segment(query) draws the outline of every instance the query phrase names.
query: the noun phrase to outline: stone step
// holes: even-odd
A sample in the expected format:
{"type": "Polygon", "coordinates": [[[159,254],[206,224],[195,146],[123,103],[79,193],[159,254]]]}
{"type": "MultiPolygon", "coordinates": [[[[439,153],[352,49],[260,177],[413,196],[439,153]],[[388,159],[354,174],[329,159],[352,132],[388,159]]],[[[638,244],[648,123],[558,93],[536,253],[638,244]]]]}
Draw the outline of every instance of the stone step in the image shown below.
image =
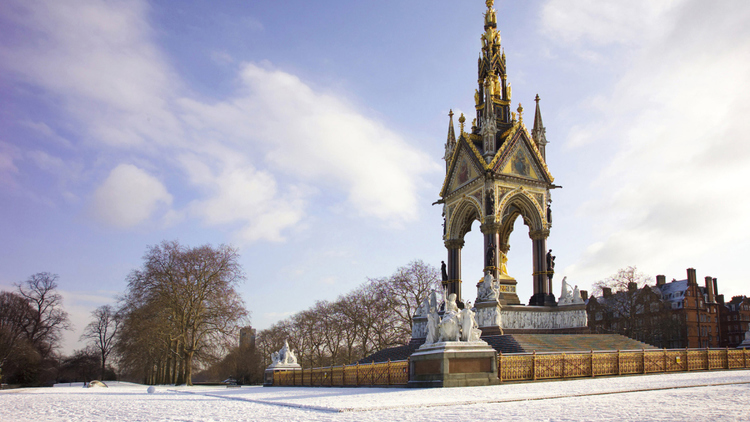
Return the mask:
{"type": "MultiPolygon", "coordinates": [[[[501,335],[484,336],[481,338],[497,351],[504,354],[515,353],[530,353],[535,351],[538,353],[588,351],[657,349],[650,345],[618,334],[509,334],[501,335]]],[[[416,349],[424,343],[424,338],[420,339],[412,339],[409,344],[386,349],[374,353],[360,360],[359,363],[381,362],[403,360],[407,359],[416,349]]]]}
{"type": "MultiPolygon", "coordinates": [[[[621,335],[613,334],[515,334],[511,335],[522,351],[527,353],[535,351],[539,353],[552,352],[557,352],[618,350],[628,350],[655,349],[655,347],[647,344],[621,335]]],[[[509,352],[501,351],[504,353],[515,353],[509,352]]]]}

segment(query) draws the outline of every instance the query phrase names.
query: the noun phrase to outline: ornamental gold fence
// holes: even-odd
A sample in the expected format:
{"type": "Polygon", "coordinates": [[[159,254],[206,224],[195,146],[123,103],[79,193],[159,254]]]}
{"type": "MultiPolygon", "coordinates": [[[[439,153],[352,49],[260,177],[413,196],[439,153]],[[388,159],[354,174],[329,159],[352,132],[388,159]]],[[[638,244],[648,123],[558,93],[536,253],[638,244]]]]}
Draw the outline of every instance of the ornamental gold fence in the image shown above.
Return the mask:
{"type": "Polygon", "coordinates": [[[498,378],[502,381],[518,381],[623,375],[688,371],[750,368],[750,350],[742,349],[663,349],[661,350],[597,351],[562,353],[549,353],[499,354],[498,359],[498,378]]]}
{"type": "MultiPolygon", "coordinates": [[[[691,371],[750,368],[750,349],[662,349],[656,350],[600,351],[557,353],[536,353],[498,354],[498,377],[501,382],[506,382],[640,374],[691,371]]],[[[273,386],[406,386],[409,380],[409,360],[325,367],[308,369],[273,371],[273,386]]]]}
{"type": "Polygon", "coordinates": [[[409,379],[408,368],[408,360],[375,363],[335,366],[307,369],[278,371],[273,373],[273,386],[389,386],[406,385],[409,379]]]}

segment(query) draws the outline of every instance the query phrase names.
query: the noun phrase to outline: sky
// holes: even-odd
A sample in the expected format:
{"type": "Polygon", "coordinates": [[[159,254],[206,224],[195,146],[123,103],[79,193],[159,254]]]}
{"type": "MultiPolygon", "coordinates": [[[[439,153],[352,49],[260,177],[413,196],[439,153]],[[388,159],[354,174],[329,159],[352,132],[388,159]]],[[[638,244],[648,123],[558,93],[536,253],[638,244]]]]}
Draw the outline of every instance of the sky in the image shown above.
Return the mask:
{"type": "MultiPolygon", "coordinates": [[[[228,244],[238,247],[247,279],[240,287],[254,327],[262,329],[321,300],[333,300],[372,278],[385,277],[417,258],[437,267],[446,259],[438,198],[445,172],[444,153],[449,111],[471,113],[485,1],[224,1],[5,1],[0,6],[0,289],[9,290],[36,272],[54,272],[75,329],[66,333],[63,353],[83,347],[77,340],[96,306],[115,303],[149,246],[171,239],[190,246],[228,244]]],[[[553,192],[553,225],[548,245],[556,256],[555,294],[563,277],[583,289],[631,264],[647,275],[685,279],[687,267],[697,268],[698,277],[714,276],[726,297],[750,293],[742,266],[750,252],[750,197],[744,194],[750,167],[750,3],[730,0],[710,4],[696,0],[633,1],[505,0],[495,4],[515,104],[522,103],[530,120],[537,93],[547,131],[547,161],[559,189],[553,192]]],[[[517,279],[521,302],[531,297],[531,239],[519,218],[510,241],[509,273],[517,279]]],[[[463,249],[464,299],[474,300],[473,281],[482,277],[482,241],[476,221],[463,249]]]]}

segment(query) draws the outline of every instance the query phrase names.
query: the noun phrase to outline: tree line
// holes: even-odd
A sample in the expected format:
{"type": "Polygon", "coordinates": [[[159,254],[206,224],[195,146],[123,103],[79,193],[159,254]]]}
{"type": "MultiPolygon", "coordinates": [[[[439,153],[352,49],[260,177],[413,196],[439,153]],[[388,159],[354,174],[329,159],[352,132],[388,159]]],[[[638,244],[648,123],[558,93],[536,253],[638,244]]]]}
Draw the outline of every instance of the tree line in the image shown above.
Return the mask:
{"type": "Polygon", "coordinates": [[[440,277],[436,268],[418,260],[398,269],[389,277],[370,279],[352,291],[332,301],[318,301],[310,308],[297,313],[258,333],[256,339],[257,349],[261,359],[261,367],[269,366],[271,353],[280,349],[286,339],[303,367],[315,367],[353,363],[381,349],[407,344],[411,336],[412,319],[418,307],[431,291],[440,288],[440,277]]]}
{"type": "Polygon", "coordinates": [[[54,382],[80,381],[111,378],[115,376],[111,360],[114,355],[120,377],[146,383],[192,384],[193,369],[219,360],[234,344],[239,328],[247,323],[249,314],[236,288],[245,278],[236,248],[228,246],[213,246],[187,247],[175,242],[165,242],[147,249],[142,267],[134,270],[127,276],[127,290],[115,306],[105,304],[92,312],[92,320],[85,328],[81,337],[88,345],[67,358],[58,354],[63,331],[70,328],[70,321],[62,306],[62,297],[57,290],[58,275],[39,273],[16,285],[16,291],[0,293],[0,380],[4,383],[23,385],[48,385],[54,382]]]}
{"type": "Polygon", "coordinates": [[[56,369],[59,365],[57,352],[63,331],[70,327],[68,315],[62,308],[62,297],[56,290],[58,276],[45,272],[32,275],[29,279],[15,285],[15,291],[0,291],[0,382],[33,385],[47,382],[55,376],[56,369]]]}
{"type": "Polygon", "coordinates": [[[249,324],[249,313],[237,290],[245,275],[239,263],[239,252],[231,246],[208,246],[190,247],[166,241],[146,249],[141,267],[131,271],[127,277],[127,288],[116,304],[100,306],[92,312],[91,319],[80,338],[87,346],[68,356],[59,354],[63,332],[71,327],[68,315],[63,309],[61,296],[57,289],[58,275],[39,273],[16,285],[16,291],[0,292],[0,380],[4,383],[23,385],[48,385],[54,382],[84,381],[116,378],[152,384],[192,384],[196,370],[204,370],[199,378],[233,376],[247,383],[260,382],[263,370],[270,362],[270,355],[288,340],[303,366],[311,367],[355,362],[381,349],[407,343],[411,335],[412,318],[417,308],[432,290],[439,288],[440,280],[437,269],[420,261],[413,261],[388,277],[370,279],[352,291],[332,301],[322,301],[258,333],[253,348],[240,349],[237,339],[240,328],[249,324]]]}

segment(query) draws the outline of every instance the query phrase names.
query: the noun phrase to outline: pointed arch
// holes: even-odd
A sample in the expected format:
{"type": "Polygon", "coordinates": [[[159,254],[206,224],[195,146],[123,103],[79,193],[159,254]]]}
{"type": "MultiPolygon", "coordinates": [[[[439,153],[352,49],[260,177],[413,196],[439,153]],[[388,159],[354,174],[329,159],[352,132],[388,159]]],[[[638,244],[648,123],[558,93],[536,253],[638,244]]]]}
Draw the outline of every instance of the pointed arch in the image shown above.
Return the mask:
{"type": "Polygon", "coordinates": [[[457,204],[454,211],[452,212],[449,226],[447,232],[448,236],[446,240],[461,240],[471,228],[473,221],[477,220],[481,221],[481,206],[476,198],[470,196],[466,196],[457,204]]]}
{"type": "Polygon", "coordinates": [[[497,219],[501,224],[500,236],[501,244],[507,245],[517,217],[521,216],[525,225],[532,231],[542,230],[545,225],[544,213],[540,208],[537,202],[524,189],[518,189],[509,193],[502,199],[498,209],[497,219]]]}

